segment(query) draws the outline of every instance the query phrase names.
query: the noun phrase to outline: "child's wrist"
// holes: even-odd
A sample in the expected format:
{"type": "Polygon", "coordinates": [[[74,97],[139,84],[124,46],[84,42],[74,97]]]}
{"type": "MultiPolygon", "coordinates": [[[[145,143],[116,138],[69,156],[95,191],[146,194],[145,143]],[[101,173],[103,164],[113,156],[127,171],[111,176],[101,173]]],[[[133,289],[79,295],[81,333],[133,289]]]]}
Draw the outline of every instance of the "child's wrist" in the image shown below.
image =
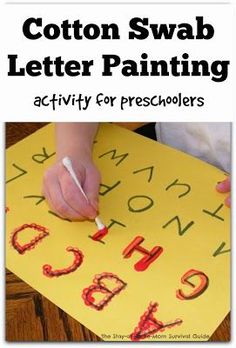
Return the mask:
{"type": "Polygon", "coordinates": [[[76,146],[65,148],[67,149],[63,148],[61,151],[59,148],[56,152],[56,155],[57,161],[61,161],[64,157],[68,156],[69,157],[73,160],[91,161],[92,159],[92,149],[90,146],[83,144],[82,146],[81,144],[76,146]]]}

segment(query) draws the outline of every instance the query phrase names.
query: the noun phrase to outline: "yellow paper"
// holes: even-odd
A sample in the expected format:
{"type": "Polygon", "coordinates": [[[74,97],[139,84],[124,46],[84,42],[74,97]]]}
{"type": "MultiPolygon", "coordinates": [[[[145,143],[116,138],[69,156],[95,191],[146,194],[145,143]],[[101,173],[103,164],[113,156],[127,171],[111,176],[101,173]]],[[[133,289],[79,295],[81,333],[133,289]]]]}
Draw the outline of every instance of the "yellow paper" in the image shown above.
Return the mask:
{"type": "MultiPolygon", "coordinates": [[[[107,235],[102,239],[103,243],[90,239],[97,232],[94,222],[74,222],[64,221],[51,214],[45,201],[40,202],[40,197],[43,171],[55,161],[54,134],[53,124],[45,127],[7,150],[6,167],[6,205],[9,209],[6,214],[6,267],[62,309],[102,338],[109,341],[130,341],[130,335],[138,325],[140,318],[147,310],[150,303],[158,303],[158,309],[152,316],[165,325],[177,319],[183,321],[179,326],[165,327],[143,340],[166,341],[203,341],[208,339],[230,310],[230,210],[222,204],[226,196],[215,191],[215,184],[225,178],[225,174],[216,168],[190,156],[116,126],[104,123],[100,128],[94,147],[94,159],[102,174],[102,184],[115,187],[100,197],[100,215],[108,227],[113,220],[119,222],[112,225],[107,235]],[[105,272],[114,274],[127,284],[102,310],[97,310],[85,304],[82,295],[84,289],[92,285],[94,276],[105,272]],[[32,249],[20,254],[10,244],[12,232],[20,225],[34,223],[48,228],[49,234],[32,249]],[[140,245],[149,252],[155,245],[163,248],[162,254],[143,271],[136,271],[133,266],[145,255],[136,250],[130,258],[124,258],[122,252],[138,235],[145,239],[140,245]],[[67,246],[77,247],[84,255],[83,262],[77,270],[69,274],[51,278],[43,275],[42,266],[49,263],[53,269],[64,269],[73,262],[73,253],[66,251],[67,246]],[[199,286],[200,276],[193,276],[190,280],[193,286],[181,284],[181,277],[190,270],[196,270],[204,273],[209,279],[208,288],[195,298],[182,300],[176,297],[176,292],[179,288],[188,296],[199,286]],[[47,160],[43,155],[43,151],[50,155],[47,160]]],[[[27,243],[39,233],[28,228],[18,234],[19,244],[27,243]]],[[[98,293],[94,296],[95,302],[102,300],[106,294],[98,293]]],[[[105,285],[112,291],[114,287],[114,281],[105,281],[105,285]]],[[[101,192],[107,189],[102,185],[101,192]]]]}

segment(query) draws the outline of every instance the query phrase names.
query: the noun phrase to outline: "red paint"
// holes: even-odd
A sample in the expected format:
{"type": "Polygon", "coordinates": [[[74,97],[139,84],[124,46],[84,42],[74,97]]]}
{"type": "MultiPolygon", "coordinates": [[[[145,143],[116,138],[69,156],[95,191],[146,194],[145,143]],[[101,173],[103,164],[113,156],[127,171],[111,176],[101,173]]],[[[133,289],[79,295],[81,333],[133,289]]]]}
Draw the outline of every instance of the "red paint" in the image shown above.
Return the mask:
{"type": "Polygon", "coordinates": [[[68,274],[75,271],[82,263],[83,261],[83,255],[81,251],[77,248],[73,247],[68,247],[67,246],[66,251],[71,252],[73,252],[74,256],[74,260],[72,264],[69,267],[61,269],[56,270],[52,270],[52,266],[47,264],[46,263],[43,267],[43,274],[48,277],[52,278],[53,277],[58,277],[62,275],[68,274]]]}
{"type": "Polygon", "coordinates": [[[34,248],[42,239],[49,235],[48,229],[46,227],[38,225],[34,223],[30,223],[32,224],[25,224],[18,227],[13,231],[11,238],[11,243],[14,248],[21,254],[24,254],[26,250],[30,250],[34,248]],[[28,243],[22,245],[17,241],[18,235],[18,233],[26,229],[27,228],[31,228],[40,232],[37,236],[28,243]]]}
{"type": "Polygon", "coordinates": [[[134,341],[139,341],[149,337],[154,334],[158,332],[163,332],[166,328],[170,328],[181,324],[182,320],[181,319],[177,319],[173,322],[164,324],[160,321],[154,317],[154,313],[157,311],[158,303],[150,303],[149,307],[148,308],[141,317],[137,327],[136,327],[131,335],[131,340],[134,341]]]}
{"type": "Polygon", "coordinates": [[[207,276],[207,275],[202,272],[197,270],[192,269],[188,271],[181,277],[181,283],[185,285],[189,285],[190,287],[194,288],[193,292],[187,295],[180,289],[179,288],[176,292],[176,297],[181,300],[188,300],[193,299],[201,295],[207,288],[209,284],[209,280],[207,276]],[[199,277],[201,283],[197,286],[190,282],[189,279],[193,277],[195,276],[199,277]]]}
{"type": "Polygon", "coordinates": [[[86,305],[87,305],[97,310],[102,310],[111,300],[114,296],[119,294],[126,286],[127,284],[117,276],[114,274],[106,272],[104,272],[104,273],[96,275],[93,281],[93,284],[83,290],[82,297],[86,305]],[[107,279],[111,279],[115,281],[115,287],[112,289],[108,289],[103,281],[107,279]],[[105,295],[104,298],[96,303],[94,298],[92,295],[95,293],[101,293],[105,295]]]}
{"type": "Polygon", "coordinates": [[[162,253],[163,252],[163,248],[159,246],[155,246],[154,248],[149,251],[141,246],[140,244],[144,241],[144,237],[138,236],[134,238],[134,239],[123,251],[122,253],[125,259],[131,257],[134,251],[137,251],[145,255],[145,256],[134,265],[135,270],[138,271],[143,271],[147,269],[151,263],[155,261],[162,253]]]}
{"type": "Polygon", "coordinates": [[[101,229],[96,232],[91,238],[96,241],[98,241],[102,239],[107,233],[108,235],[108,229],[105,225],[104,228],[101,229]]]}

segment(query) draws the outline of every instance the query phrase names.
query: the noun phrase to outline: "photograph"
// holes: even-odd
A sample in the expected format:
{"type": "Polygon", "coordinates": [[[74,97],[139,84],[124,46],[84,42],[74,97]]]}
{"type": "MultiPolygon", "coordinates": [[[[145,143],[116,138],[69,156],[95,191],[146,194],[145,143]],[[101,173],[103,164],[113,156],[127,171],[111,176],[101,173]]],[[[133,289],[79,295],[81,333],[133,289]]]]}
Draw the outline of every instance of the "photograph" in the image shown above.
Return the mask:
{"type": "Polygon", "coordinates": [[[5,332],[7,342],[180,342],[228,342],[231,338],[230,312],[231,308],[231,195],[232,122],[160,122],[155,122],[113,122],[5,122],[5,228],[5,265],[6,269],[5,332]]]}

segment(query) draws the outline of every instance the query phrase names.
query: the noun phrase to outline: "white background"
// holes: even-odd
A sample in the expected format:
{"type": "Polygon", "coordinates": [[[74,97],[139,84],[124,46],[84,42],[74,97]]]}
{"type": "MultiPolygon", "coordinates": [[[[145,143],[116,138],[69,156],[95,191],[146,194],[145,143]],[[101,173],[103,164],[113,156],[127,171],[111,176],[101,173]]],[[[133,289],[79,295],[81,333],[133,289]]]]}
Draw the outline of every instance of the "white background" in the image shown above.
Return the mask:
{"type": "Polygon", "coordinates": [[[50,120],[80,121],[85,120],[109,121],[114,119],[124,121],[143,121],[144,116],[147,121],[179,121],[198,121],[233,120],[232,83],[233,70],[232,51],[232,32],[233,10],[231,5],[218,4],[214,5],[208,4],[171,4],[167,5],[159,4],[123,4],[75,5],[39,5],[35,5],[16,4],[18,5],[6,4],[3,9],[3,19],[1,23],[4,42],[1,55],[0,70],[4,88],[2,92],[2,102],[4,110],[4,119],[13,119],[31,121],[33,116],[35,121],[50,120]],[[210,64],[215,60],[230,60],[229,73],[227,80],[220,82],[213,82],[210,76],[202,77],[141,77],[124,77],[119,68],[114,69],[113,77],[106,77],[102,76],[103,65],[102,54],[116,54],[120,56],[121,60],[132,59],[138,62],[143,52],[147,53],[150,59],[157,60],[164,59],[168,61],[171,57],[176,56],[181,59],[183,53],[189,53],[189,60],[208,60],[210,64]],[[65,106],[54,111],[49,107],[38,108],[33,105],[35,96],[42,96],[62,93],[64,96],[81,93],[95,97],[100,92],[109,95],[118,97],[122,95],[139,96],[148,96],[159,95],[163,97],[176,95],[180,92],[185,96],[202,96],[205,100],[205,107],[183,107],[169,106],[165,108],[151,107],[147,108],[139,107],[134,107],[121,111],[118,102],[114,108],[107,106],[100,108],[94,102],[88,110],[79,112],[77,107],[65,106]],[[48,40],[44,38],[37,40],[29,40],[22,34],[22,26],[27,17],[42,17],[45,24],[52,23],[59,25],[66,19],[72,21],[79,19],[84,25],[90,23],[116,23],[120,29],[120,40],[65,40],[61,38],[54,40],[48,40]],[[196,34],[196,16],[204,16],[204,23],[210,23],[214,26],[215,34],[211,40],[180,40],[175,37],[171,40],[154,40],[151,36],[145,40],[128,40],[129,22],[132,17],[148,17],[150,23],[190,23],[196,34]],[[34,59],[42,61],[45,56],[55,57],[60,56],[65,60],[94,60],[91,77],[82,76],[72,77],[47,77],[43,76],[37,77],[8,77],[9,63],[7,54],[18,54],[18,68],[25,67],[27,62],[34,59]]]}

